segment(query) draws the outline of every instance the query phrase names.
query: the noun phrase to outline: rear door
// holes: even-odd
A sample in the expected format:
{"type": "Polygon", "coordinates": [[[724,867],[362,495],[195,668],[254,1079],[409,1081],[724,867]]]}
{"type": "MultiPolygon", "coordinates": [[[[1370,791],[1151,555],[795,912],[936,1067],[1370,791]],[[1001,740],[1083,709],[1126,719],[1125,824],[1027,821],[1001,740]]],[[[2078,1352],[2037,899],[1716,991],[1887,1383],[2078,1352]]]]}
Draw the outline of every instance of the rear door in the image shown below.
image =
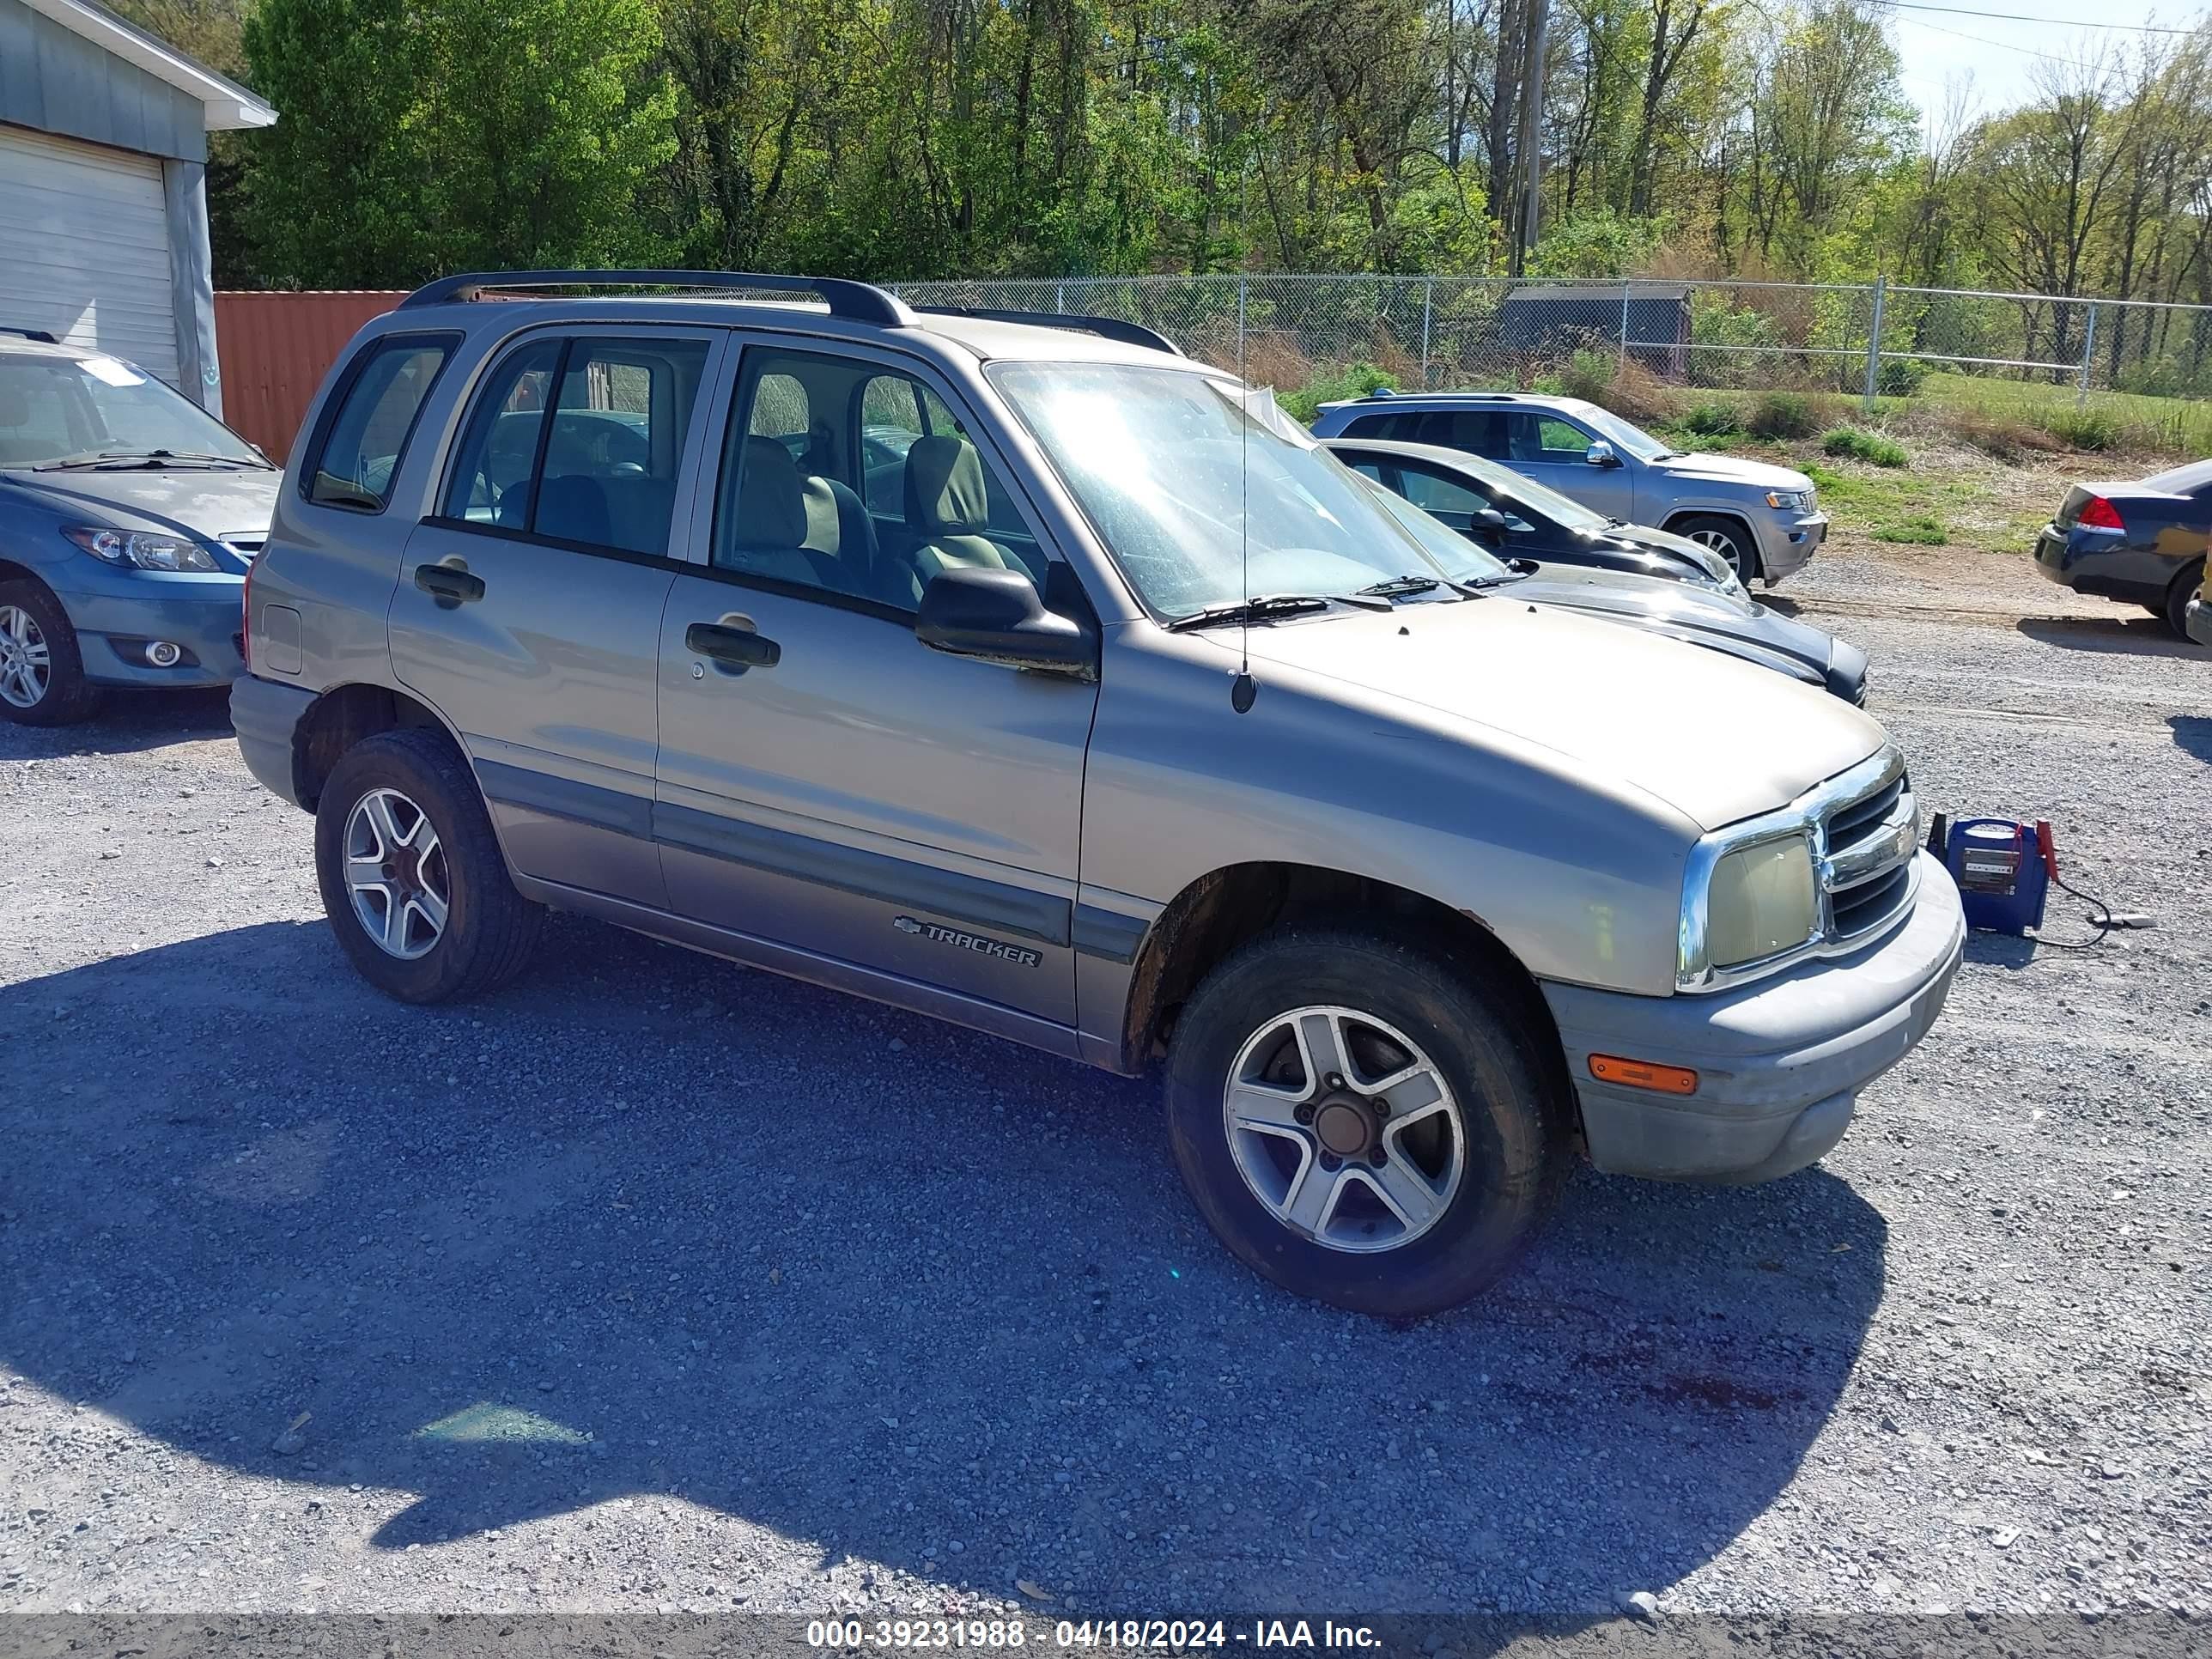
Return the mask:
{"type": "Polygon", "coordinates": [[[506,348],[480,380],[445,477],[438,511],[410,537],[388,618],[395,674],[453,725],[474,763],[511,862],[523,874],[659,907],[666,896],[649,822],[658,726],[658,659],[661,619],[677,570],[672,536],[690,520],[690,494],[699,471],[701,392],[725,349],[720,331],[656,327],[571,328],[530,336],[506,348]]]}
{"type": "Polygon", "coordinates": [[[993,438],[931,368],[898,354],[810,341],[803,350],[763,339],[745,343],[718,418],[720,476],[695,507],[709,558],[677,575],[660,637],[660,750],[653,821],[675,911],[760,941],[773,964],[1055,1047],[1075,1018],[1071,922],[1079,846],[1083,765],[1096,684],[940,653],[915,637],[915,607],[935,546],[963,561],[1037,569],[1064,603],[1074,574],[1048,555],[993,438]],[[921,451],[918,480],[903,472],[921,451]]]}

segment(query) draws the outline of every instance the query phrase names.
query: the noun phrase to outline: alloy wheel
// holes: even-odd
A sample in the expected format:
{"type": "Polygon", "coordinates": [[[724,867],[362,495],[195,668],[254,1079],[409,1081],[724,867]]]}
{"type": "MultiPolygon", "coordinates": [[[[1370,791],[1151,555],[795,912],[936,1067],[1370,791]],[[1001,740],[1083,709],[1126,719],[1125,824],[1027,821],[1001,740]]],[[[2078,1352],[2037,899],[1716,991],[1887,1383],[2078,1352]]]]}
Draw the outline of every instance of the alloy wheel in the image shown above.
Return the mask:
{"type": "Polygon", "coordinates": [[[28,611],[17,605],[0,606],[0,696],[12,707],[27,710],[36,707],[45,699],[52,684],[52,653],[45,635],[28,611]]]}
{"type": "Polygon", "coordinates": [[[1343,1006],[1316,1006],[1297,1008],[1268,1019],[1245,1042],[1231,1067],[1223,1096],[1224,1125],[1236,1164],[1250,1192],[1282,1225],[1328,1249],[1358,1253],[1403,1248],[1427,1232],[1449,1210],[1465,1172],[1468,1143],[1459,1103],[1437,1064],[1403,1033],[1372,1015],[1343,1006]]]}
{"type": "Polygon", "coordinates": [[[443,937],[450,905],[449,877],[442,845],[430,820],[420,806],[400,791],[380,787],[363,795],[355,805],[347,821],[343,847],[344,878],[356,920],[366,934],[386,954],[403,960],[420,959],[443,937]]]}

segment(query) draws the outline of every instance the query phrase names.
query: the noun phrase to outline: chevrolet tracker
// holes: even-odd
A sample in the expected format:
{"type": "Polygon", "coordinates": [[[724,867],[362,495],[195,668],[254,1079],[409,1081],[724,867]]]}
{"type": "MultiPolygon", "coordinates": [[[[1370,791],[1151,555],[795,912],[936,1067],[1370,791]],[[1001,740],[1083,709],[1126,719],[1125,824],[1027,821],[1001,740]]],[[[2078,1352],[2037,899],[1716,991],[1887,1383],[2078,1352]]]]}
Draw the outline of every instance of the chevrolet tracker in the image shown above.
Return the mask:
{"type": "Polygon", "coordinates": [[[1173,1153],[1198,1208],[1240,1260],[1291,1291],[1380,1316],[1419,1316],[1467,1299],[1512,1265],[1578,1154],[1604,1170],[1676,1181],[1761,1182],[1812,1164],[1844,1135],[1860,1092],[1929,1029],[1960,962],[1964,928],[1954,884],[1926,854],[1905,759],[1876,722],[1843,700],[1735,658],[1468,580],[1462,540],[1345,467],[1256,391],[1111,319],[920,310],[860,283],[742,274],[538,272],[439,281],[362,331],[311,410],[246,597],[248,668],[231,705],[245,759],[263,783],[313,814],[320,889],[338,942],[369,981],[414,1003],[488,994],[520,970],[549,906],[954,1021],[1122,1073],[1161,1071],[1173,1153]],[[1725,740],[1697,711],[1729,709],[1725,740]]]}

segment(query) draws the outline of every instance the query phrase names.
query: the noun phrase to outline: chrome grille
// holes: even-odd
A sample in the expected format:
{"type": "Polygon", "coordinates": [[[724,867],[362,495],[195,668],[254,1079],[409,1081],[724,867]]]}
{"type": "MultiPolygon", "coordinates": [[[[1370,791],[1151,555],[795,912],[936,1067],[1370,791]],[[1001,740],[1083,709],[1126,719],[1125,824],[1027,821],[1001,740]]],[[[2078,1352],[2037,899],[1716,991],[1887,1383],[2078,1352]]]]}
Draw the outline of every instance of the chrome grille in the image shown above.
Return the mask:
{"type": "Polygon", "coordinates": [[[251,534],[240,533],[224,536],[220,538],[226,546],[243,558],[250,562],[258,555],[265,543],[265,534],[259,533],[251,534]]]}
{"type": "Polygon", "coordinates": [[[1919,820],[1908,776],[1901,770],[1862,795],[1831,809],[1820,824],[1817,865],[1826,912],[1823,931],[1827,939],[1840,946],[1871,939],[1902,918],[1910,907],[1916,890],[1919,820]]]}

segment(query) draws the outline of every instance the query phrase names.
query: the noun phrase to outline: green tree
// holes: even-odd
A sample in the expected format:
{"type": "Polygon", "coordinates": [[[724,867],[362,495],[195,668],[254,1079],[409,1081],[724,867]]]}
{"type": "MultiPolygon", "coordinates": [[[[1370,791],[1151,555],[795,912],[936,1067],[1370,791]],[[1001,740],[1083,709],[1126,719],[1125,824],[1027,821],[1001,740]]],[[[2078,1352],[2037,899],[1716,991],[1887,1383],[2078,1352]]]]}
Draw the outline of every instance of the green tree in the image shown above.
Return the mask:
{"type": "Polygon", "coordinates": [[[308,286],[404,286],[441,269],[593,264],[650,258],[658,249],[644,206],[673,149],[674,92],[647,67],[660,52],[658,21],[645,0],[265,0],[245,27],[245,52],[255,87],[279,109],[278,125],[251,139],[246,222],[260,266],[275,281],[308,286]]]}

